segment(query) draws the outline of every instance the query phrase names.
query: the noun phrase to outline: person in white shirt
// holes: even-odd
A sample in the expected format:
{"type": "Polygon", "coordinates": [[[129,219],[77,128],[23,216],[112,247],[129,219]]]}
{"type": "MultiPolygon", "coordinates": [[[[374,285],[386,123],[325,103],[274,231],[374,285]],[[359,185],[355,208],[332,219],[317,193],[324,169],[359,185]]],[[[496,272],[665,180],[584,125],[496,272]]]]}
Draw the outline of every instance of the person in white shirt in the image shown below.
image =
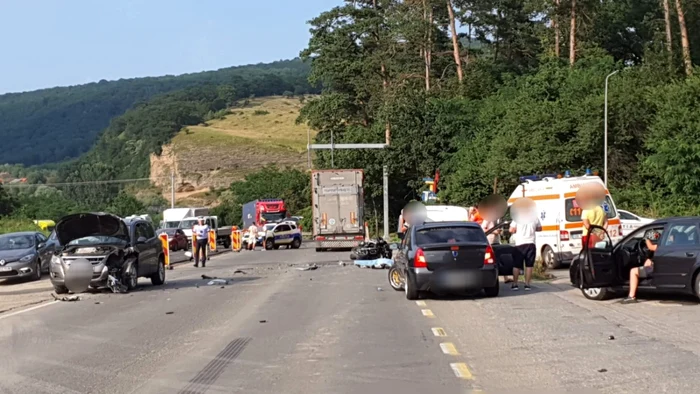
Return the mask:
{"type": "Polygon", "coordinates": [[[204,217],[198,217],[198,224],[194,225],[192,231],[196,238],[196,247],[194,251],[194,266],[198,267],[200,259],[200,253],[201,257],[202,267],[206,267],[208,236],[210,228],[206,223],[204,217]]]}
{"type": "MultiPolygon", "coordinates": [[[[249,250],[255,250],[255,246],[257,241],[258,233],[258,229],[254,222],[247,228],[248,234],[248,241],[249,239],[248,246],[247,244],[249,250]]],[[[264,251],[264,246],[263,249],[264,251]]]]}
{"type": "Polygon", "coordinates": [[[536,215],[522,215],[519,222],[513,221],[511,224],[510,231],[513,235],[517,252],[513,257],[514,262],[513,271],[513,282],[510,288],[515,291],[519,290],[518,283],[520,272],[524,262],[525,268],[525,291],[531,290],[530,284],[536,256],[536,232],[541,230],[541,223],[539,219],[536,215]]]}

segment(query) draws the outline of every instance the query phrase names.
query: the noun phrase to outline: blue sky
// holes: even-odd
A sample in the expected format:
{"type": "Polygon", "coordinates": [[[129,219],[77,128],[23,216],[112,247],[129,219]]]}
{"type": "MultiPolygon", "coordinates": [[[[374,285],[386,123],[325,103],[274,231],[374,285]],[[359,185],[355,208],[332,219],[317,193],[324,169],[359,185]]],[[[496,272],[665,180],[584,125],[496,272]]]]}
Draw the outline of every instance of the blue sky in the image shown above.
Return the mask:
{"type": "Polygon", "coordinates": [[[343,0],[259,0],[255,1],[223,0],[0,0],[0,58],[0,93],[26,91],[56,86],[73,85],[102,80],[185,73],[296,57],[306,45],[309,37],[307,21],[324,11],[341,4],[343,0]]]}

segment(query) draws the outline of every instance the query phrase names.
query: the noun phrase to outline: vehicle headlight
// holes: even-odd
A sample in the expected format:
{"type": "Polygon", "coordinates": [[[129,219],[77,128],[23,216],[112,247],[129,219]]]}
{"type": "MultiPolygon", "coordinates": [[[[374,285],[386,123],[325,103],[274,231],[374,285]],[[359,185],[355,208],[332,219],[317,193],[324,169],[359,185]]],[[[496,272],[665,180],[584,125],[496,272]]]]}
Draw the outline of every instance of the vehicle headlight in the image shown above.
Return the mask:
{"type": "Polygon", "coordinates": [[[56,255],[53,255],[51,259],[51,264],[60,265],[61,265],[62,261],[60,257],[56,255]]]}
{"type": "Polygon", "coordinates": [[[34,254],[30,254],[23,257],[18,261],[23,262],[27,262],[32,260],[35,256],[34,254]]]}

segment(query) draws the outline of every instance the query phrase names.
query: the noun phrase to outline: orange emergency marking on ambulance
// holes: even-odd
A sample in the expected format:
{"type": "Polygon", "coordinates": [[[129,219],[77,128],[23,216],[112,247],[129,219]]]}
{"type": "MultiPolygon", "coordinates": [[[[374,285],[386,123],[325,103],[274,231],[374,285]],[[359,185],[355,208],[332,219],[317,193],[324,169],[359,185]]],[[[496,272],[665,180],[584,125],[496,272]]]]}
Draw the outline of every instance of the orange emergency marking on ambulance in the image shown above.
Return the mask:
{"type": "MultiPolygon", "coordinates": [[[[522,183],[514,190],[508,201],[509,206],[518,199],[525,197],[532,199],[536,204],[539,217],[542,224],[542,231],[536,234],[537,256],[542,258],[549,268],[555,268],[564,264],[568,265],[574,257],[580,253],[582,248],[581,239],[583,231],[583,223],[581,218],[582,208],[575,202],[575,195],[580,186],[587,183],[604,183],[597,175],[588,174],[584,176],[570,177],[567,170],[566,175],[527,176],[519,178],[522,183]]],[[[608,232],[614,244],[622,238],[622,226],[612,197],[606,188],[606,196],[602,206],[608,218],[608,232]]]]}

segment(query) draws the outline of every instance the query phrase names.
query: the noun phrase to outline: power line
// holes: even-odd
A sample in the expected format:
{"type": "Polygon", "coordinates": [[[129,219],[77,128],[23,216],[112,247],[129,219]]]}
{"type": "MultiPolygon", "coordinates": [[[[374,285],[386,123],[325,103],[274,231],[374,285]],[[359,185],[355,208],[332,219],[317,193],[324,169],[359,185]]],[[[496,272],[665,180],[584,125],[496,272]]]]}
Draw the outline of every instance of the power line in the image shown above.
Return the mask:
{"type": "Polygon", "coordinates": [[[78,182],[49,183],[28,184],[24,183],[20,183],[0,184],[3,187],[26,187],[49,186],[62,186],[79,185],[102,184],[106,184],[125,183],[150,180],[167,179],[171,179],[171,177],[140,178],[115,180],[86,181],[78,182]]]}

